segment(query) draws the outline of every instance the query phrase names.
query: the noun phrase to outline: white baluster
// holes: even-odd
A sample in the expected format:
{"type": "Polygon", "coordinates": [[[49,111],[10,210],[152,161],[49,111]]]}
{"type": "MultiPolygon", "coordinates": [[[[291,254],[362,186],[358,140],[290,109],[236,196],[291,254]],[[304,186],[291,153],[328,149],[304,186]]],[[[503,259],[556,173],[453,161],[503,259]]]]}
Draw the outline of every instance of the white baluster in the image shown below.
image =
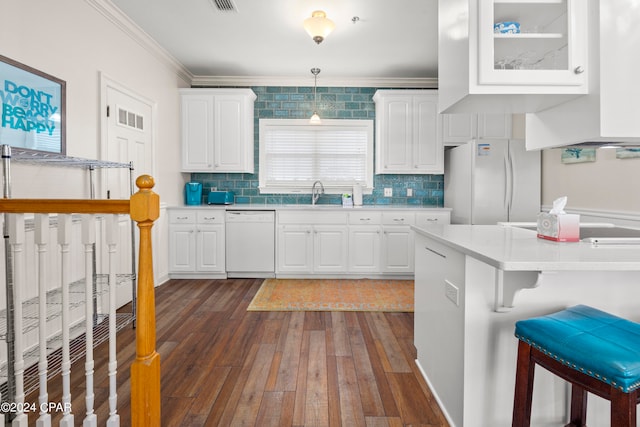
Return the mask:
{"type": "Polygon", "coordinates": [[[94,371],[93,348],[93,282],[94,278],[93,265],[93,250],[96,240],[95,219],[95,215],[84,215],[82,222],[82,241],[85,247],[85,328],[86,348],[85,371],[86,393],[85,397],[86,405],[86,415],[83,421],[83,427],[97,427],[97,417],[94,411],[94,392],[93,375],[94,371]]]}
{"type": "Polygon", "coordinates": [[[40,415],[36,423],[37,427],[51,427],[51,417],[47,410],[48,399],[47,382],[47,372],[48,368],[47,357],[47,302],[46,298],[47,290],[47,260],[49,237],[49,214],[36,214],[34,220],[35,229],[34,238],[37,249],[38,277],[38,310],[39,326],[38,332],[39,338],[39,361],[38,365],[39,385],[39,403],[40,415]]]}
{"type": "Polygon", "coordinates": [[[62,331],[62,360],[61,365],[62,397],[61,401],[63,409],[63,416],[60,422],[60,427],[74,427],[74,416],[71,411],[70,372],[71,368],[70,357],[69,308],[70,304],[69,287],[71,266],[70,247],[71,242],[72,220],[71,215],[64,214],[58,216],[58,244],[60,245],[61,261],[61,279],[62,301],[61,313],[62,331]]]}
{"type": "Polygon", "coordinates": [[[14,328],[15,332],[14,347],[15,360],[14,365],[15,391],[15,403],[18,410],[15,417],[12,421],[12,426],[17,427],[27,427],[28,419],[26,414],[22,411],[24,402],[24,368],[23,345],[23,332],[22,289],[26,287],[25,279],[26,278],[24,245],[25,237],[24,218],[24,214],[13,214],[9,216],[9,229],[11,248],[13,256],[14,298],[14,328]]]}
{"type": "Polygon", "coordinates": [[[109,417],[107,421],[107,427],[120,427],[120,419],[117,413],[117,385],[116,381],[117,367],[116,344],[116,305],[117,283],[116,277],[117,263],[118,225],[118,215],[109,215],[106,219],[106,237],[108,246],[109,280],[109,361],[108,367],[109,387],[109,417]]]}

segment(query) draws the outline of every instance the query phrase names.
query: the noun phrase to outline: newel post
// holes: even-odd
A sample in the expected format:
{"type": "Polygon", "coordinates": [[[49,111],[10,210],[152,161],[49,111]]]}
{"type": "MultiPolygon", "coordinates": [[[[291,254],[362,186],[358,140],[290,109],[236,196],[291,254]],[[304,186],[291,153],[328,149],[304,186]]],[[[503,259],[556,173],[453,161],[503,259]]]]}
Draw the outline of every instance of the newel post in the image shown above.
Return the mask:
{"type": "Polygon", "coordinates": [[[154,184],[153,178],[148,175],[142,175],[135,180],[139,191],[130,198],[130,217],[137,222],[140,233],[137,293],[138,302],[136,320],[136,358],[131,367],[131,421],[133,427],[156,427],[161,425],[160,417],[161,407],[160,380],[160,356],[156,351],[156,331],[154,282],[152,256],[151,229],[155,220],[159,217],[159,196],[152,191],[154,184]]]}

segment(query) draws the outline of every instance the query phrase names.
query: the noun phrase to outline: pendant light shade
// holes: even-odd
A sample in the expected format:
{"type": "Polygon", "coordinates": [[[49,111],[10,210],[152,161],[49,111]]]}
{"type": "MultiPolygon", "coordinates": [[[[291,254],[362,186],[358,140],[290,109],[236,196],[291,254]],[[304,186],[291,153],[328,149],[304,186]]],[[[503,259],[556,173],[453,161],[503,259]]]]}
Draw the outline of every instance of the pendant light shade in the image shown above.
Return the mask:
{"type": "Polygon", "coordinates": [[[324,11],[317,10],[317,11],[312,12],[312,16],[304,20],[303,26],[307,32],[317,44],[320,44],[332,31],[335,27],[334,22],[327,18],[324,11]]]}
{"type": "Polygon", "coordinates": [[[322,71],[318,68],[313,68],[309,71],[314,75],[314,111],[310,119],[309,123],[313,125],[317,125],[321,124],[321,120],[317,112],[317,75],[322,71]]]}

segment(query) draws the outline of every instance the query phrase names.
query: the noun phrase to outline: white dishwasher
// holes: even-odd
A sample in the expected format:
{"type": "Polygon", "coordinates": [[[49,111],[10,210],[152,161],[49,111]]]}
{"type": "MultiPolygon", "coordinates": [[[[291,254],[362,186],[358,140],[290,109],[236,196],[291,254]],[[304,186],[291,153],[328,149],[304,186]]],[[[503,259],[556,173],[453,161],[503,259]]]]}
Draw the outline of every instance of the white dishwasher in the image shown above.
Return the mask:
{"type": "Polygon", "coordinates": [[[227,210],[226,215],[226,244],[225,248],[227,277],[254,277],[258,278],[269,277],[275,277],[275,211],[245,210],[227,210]]]}

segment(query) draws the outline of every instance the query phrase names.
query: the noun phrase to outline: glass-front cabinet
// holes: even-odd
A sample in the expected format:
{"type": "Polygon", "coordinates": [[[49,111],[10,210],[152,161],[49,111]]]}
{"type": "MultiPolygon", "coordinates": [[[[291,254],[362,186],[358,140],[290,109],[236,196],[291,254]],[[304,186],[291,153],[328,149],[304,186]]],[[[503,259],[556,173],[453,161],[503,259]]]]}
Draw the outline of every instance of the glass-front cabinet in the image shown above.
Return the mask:
{"type": "Polygon", "coordinates": [[[582,0],[480,0],[478,4],[478,84],[483,85],[546,85],[579,86],[586,84],[587,26],[588,1],[582,0]]]}

